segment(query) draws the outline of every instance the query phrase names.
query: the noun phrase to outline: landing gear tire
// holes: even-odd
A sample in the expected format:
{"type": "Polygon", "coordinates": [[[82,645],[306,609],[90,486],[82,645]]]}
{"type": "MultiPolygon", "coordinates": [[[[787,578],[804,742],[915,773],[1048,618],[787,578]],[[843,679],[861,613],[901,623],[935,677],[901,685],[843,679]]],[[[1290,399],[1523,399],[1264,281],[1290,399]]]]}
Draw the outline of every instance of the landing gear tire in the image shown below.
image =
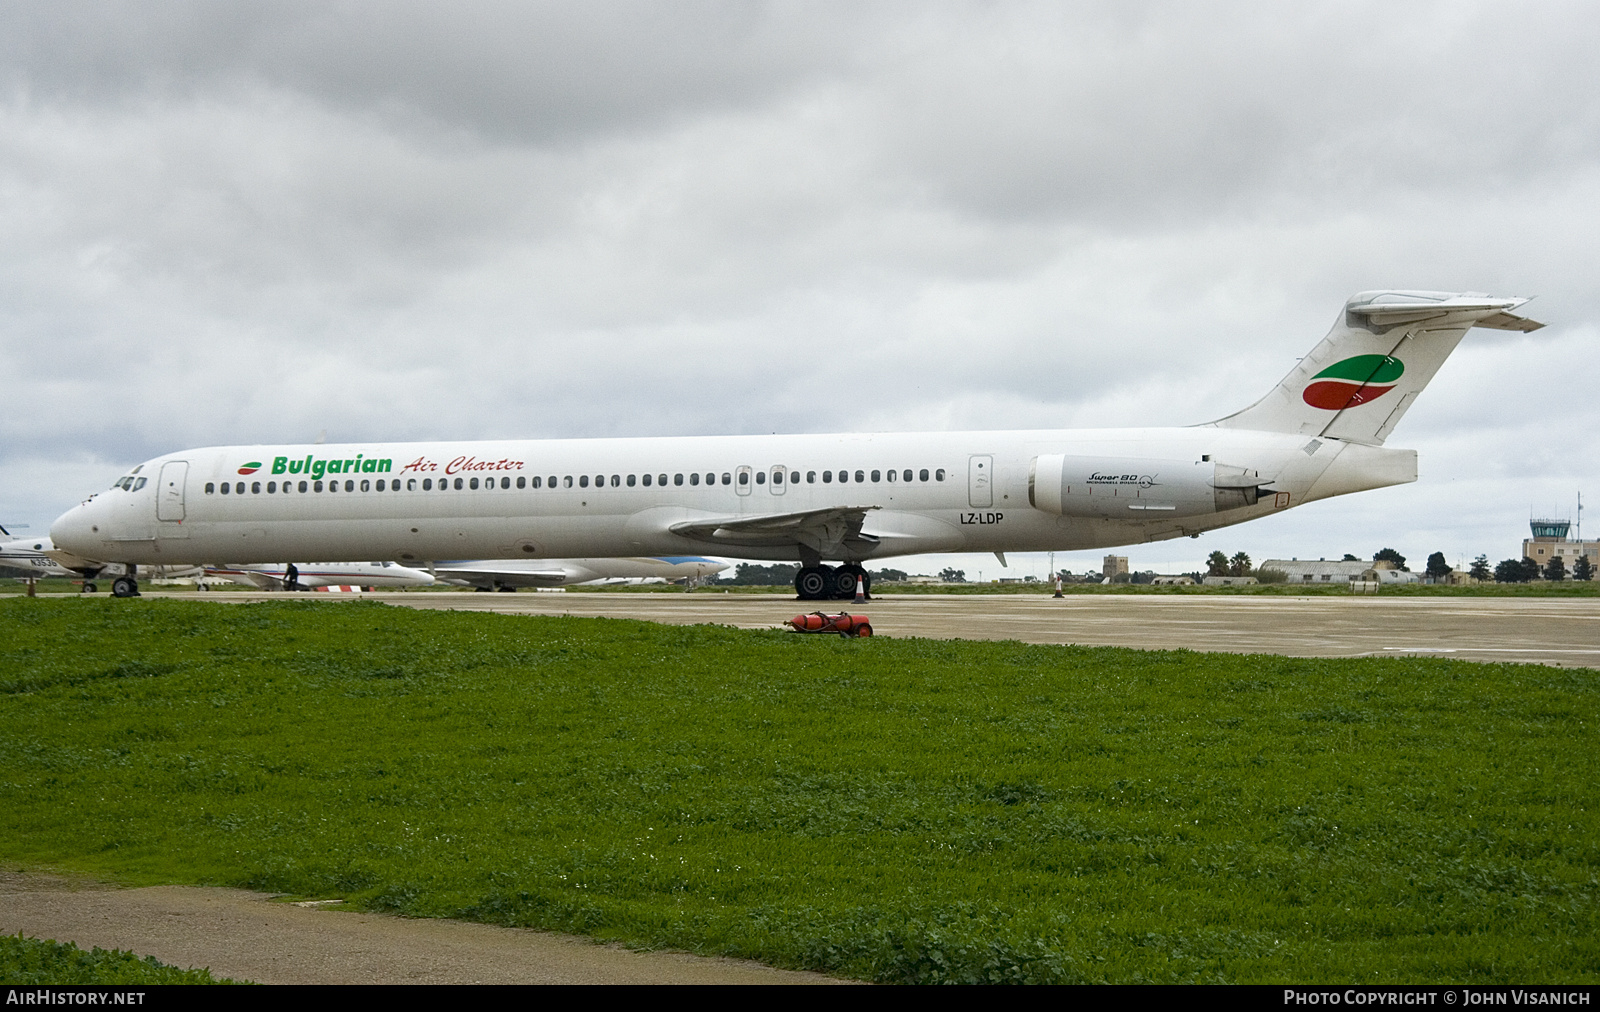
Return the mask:
{"type": "Polygon", "coordinates": [[[112,584],[112,590],[113,596],[121,598],[140,596],[136,580],[131,577],[117,577],[112,584]]]}
{"type": "Polygon", "coordinates": [[[836,569],[832,584],[832,597],[836,599],[854,599],[857,587],[858,575],[861,579],[866,596],[870,599],[870,577],[863,568],[857,565],[848,565],[836,569]]]}
{"type": "Polygon", "coordinates": [[[83,586],[83,592],[92,594],[97,592],[97,587],[95,583],[89,582],[85,582],[83,586]]]}
{"type": "Polygon", "coordinates": [[[505,592],[514,593],[517,587],[505,585],[497,585],[495,589],[499,592],[505,592]]]}
{"type": "Polygon", "coordinates": [[[818,566],[814,567],[804,567],[796,574],[795,586],[799,600],[824,600],[829,598],[832,586],[831,579],[833,572],[831,567],[818,566]]]}
{"type": "Polygon", "coordinates": [[[478,586],[474,588],[476,592],[492,592],[493,588],[488,586],[478,586]]]}

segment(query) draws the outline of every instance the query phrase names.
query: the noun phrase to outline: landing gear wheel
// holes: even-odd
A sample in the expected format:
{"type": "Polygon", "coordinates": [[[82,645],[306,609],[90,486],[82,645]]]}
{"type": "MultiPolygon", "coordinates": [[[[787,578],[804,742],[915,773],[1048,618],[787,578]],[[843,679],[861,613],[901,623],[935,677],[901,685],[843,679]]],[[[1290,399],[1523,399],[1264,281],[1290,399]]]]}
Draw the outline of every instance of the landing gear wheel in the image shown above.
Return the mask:
{"type": "Polygon", "coordinates": [[[831,586],[829,581],[832,571],[829,567],[801,567],[795,578],[795,589],[800,600],[824,600],[829,597],[831,586]]]}
{"type": "Polygon", "coordinates": [[[478,586],[474,588],[475,592],[492,592],[493,588],[489,586],[478,586]]]}
{"type": "Polygon", "coordinates": [[[136,580],[131,577],[123,576],[115,579],[112,584],[112,592],[115,597],[122,598],[140,596],[136,580]]]}
{"type": "Polygon", "coordinates": [[[97,592],[97,587],[95,583],[89,582],[85,582],[83,586],[83,592],[92,594],[97,592]]]}
{"type": "Polygon", "coordinates": [[[832,596],[836,599],[854,599],[856,593],[858,576],[861,580],[864,594],[870,600],[871,576],[859,565],[851,564],[839,568],[835,573],[832,596]]]}
{"type": "Polygon", "coordinates": [[[499,592],[515,592],[516,590],[515,586],[501,585],[497,585],[495,589],[499,592]]]}

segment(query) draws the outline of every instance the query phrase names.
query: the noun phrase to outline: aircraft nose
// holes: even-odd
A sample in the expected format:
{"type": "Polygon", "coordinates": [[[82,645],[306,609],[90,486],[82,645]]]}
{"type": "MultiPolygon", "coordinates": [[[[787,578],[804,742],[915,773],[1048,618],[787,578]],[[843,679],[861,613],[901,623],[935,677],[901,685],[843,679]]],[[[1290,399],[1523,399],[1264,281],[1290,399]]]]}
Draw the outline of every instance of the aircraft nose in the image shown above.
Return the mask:
{"type": "Polygon", "coordinates": [[[92,503],[85,503],[70,509],[55,520],[50,527],[50,536],[57,549],[93,558],[100,539],[98,534],[95,511],[92,503]]]}

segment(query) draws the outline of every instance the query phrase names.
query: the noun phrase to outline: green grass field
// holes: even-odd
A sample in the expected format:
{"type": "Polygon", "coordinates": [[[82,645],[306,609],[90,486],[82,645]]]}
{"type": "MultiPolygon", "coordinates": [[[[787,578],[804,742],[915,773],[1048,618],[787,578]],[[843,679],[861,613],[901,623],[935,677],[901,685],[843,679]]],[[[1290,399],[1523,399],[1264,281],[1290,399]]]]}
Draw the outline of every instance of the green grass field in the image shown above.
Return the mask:
{"type": "Polygon", "coordinates": [[[1595,728],[1600,672],[1416,658],[1329,660],[876,638],[863,640],[594,619],[523,617],[300,601],[245,605],[101,599],[0,600],[0,859],[15,867],[69,871],[133,883],[205,883],[347,899],[368,909],[549,928],[887,981],[1593,982],[1600,978],[1600,847],[1595,728]]]}

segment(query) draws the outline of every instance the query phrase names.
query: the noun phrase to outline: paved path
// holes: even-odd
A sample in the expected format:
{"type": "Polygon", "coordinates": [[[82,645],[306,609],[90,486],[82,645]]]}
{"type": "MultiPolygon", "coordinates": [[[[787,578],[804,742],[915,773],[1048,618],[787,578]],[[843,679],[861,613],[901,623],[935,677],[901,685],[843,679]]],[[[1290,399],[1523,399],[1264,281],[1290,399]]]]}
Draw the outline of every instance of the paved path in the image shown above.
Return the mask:
{"type": "MultiPolygon", "coordinates": [[[[1199,595],[1068,595],[1060,600],[1040,595],[883,595],[858,609],[847,603],[830,603],[826,609],[868,613],[877,635],[994,640],[1333,657],[1433,654],[1477,661],[1516,661],[1600,668],[1600,598],[1199,595]]],[[[718,623],[747,628],[771,628],[820,605],[796,601],[791,595],[731,594],[704,589],[691,593],[376,593],[365,597],[407,607],[631,618],[679,624],[718,623]]],[[[285,594],[221,592],[181,596],[231,602],[283,598],[285,594]]]]}
{"type": "Polygon", "coordinates": [[[75,942],[81,948],[99,947],[130,950],[182,968],[206,967],[215,975],[270,984],[350,983],[373,984],[756,984],[851,983],[816,974],[777,970],[757,963],[668,952],[641,953],[561,935],[455,921],[410,919],[301,906],[243,890],[174,886],[122,889],[40,875],[0,873],[0,932],[75,942]]]}

